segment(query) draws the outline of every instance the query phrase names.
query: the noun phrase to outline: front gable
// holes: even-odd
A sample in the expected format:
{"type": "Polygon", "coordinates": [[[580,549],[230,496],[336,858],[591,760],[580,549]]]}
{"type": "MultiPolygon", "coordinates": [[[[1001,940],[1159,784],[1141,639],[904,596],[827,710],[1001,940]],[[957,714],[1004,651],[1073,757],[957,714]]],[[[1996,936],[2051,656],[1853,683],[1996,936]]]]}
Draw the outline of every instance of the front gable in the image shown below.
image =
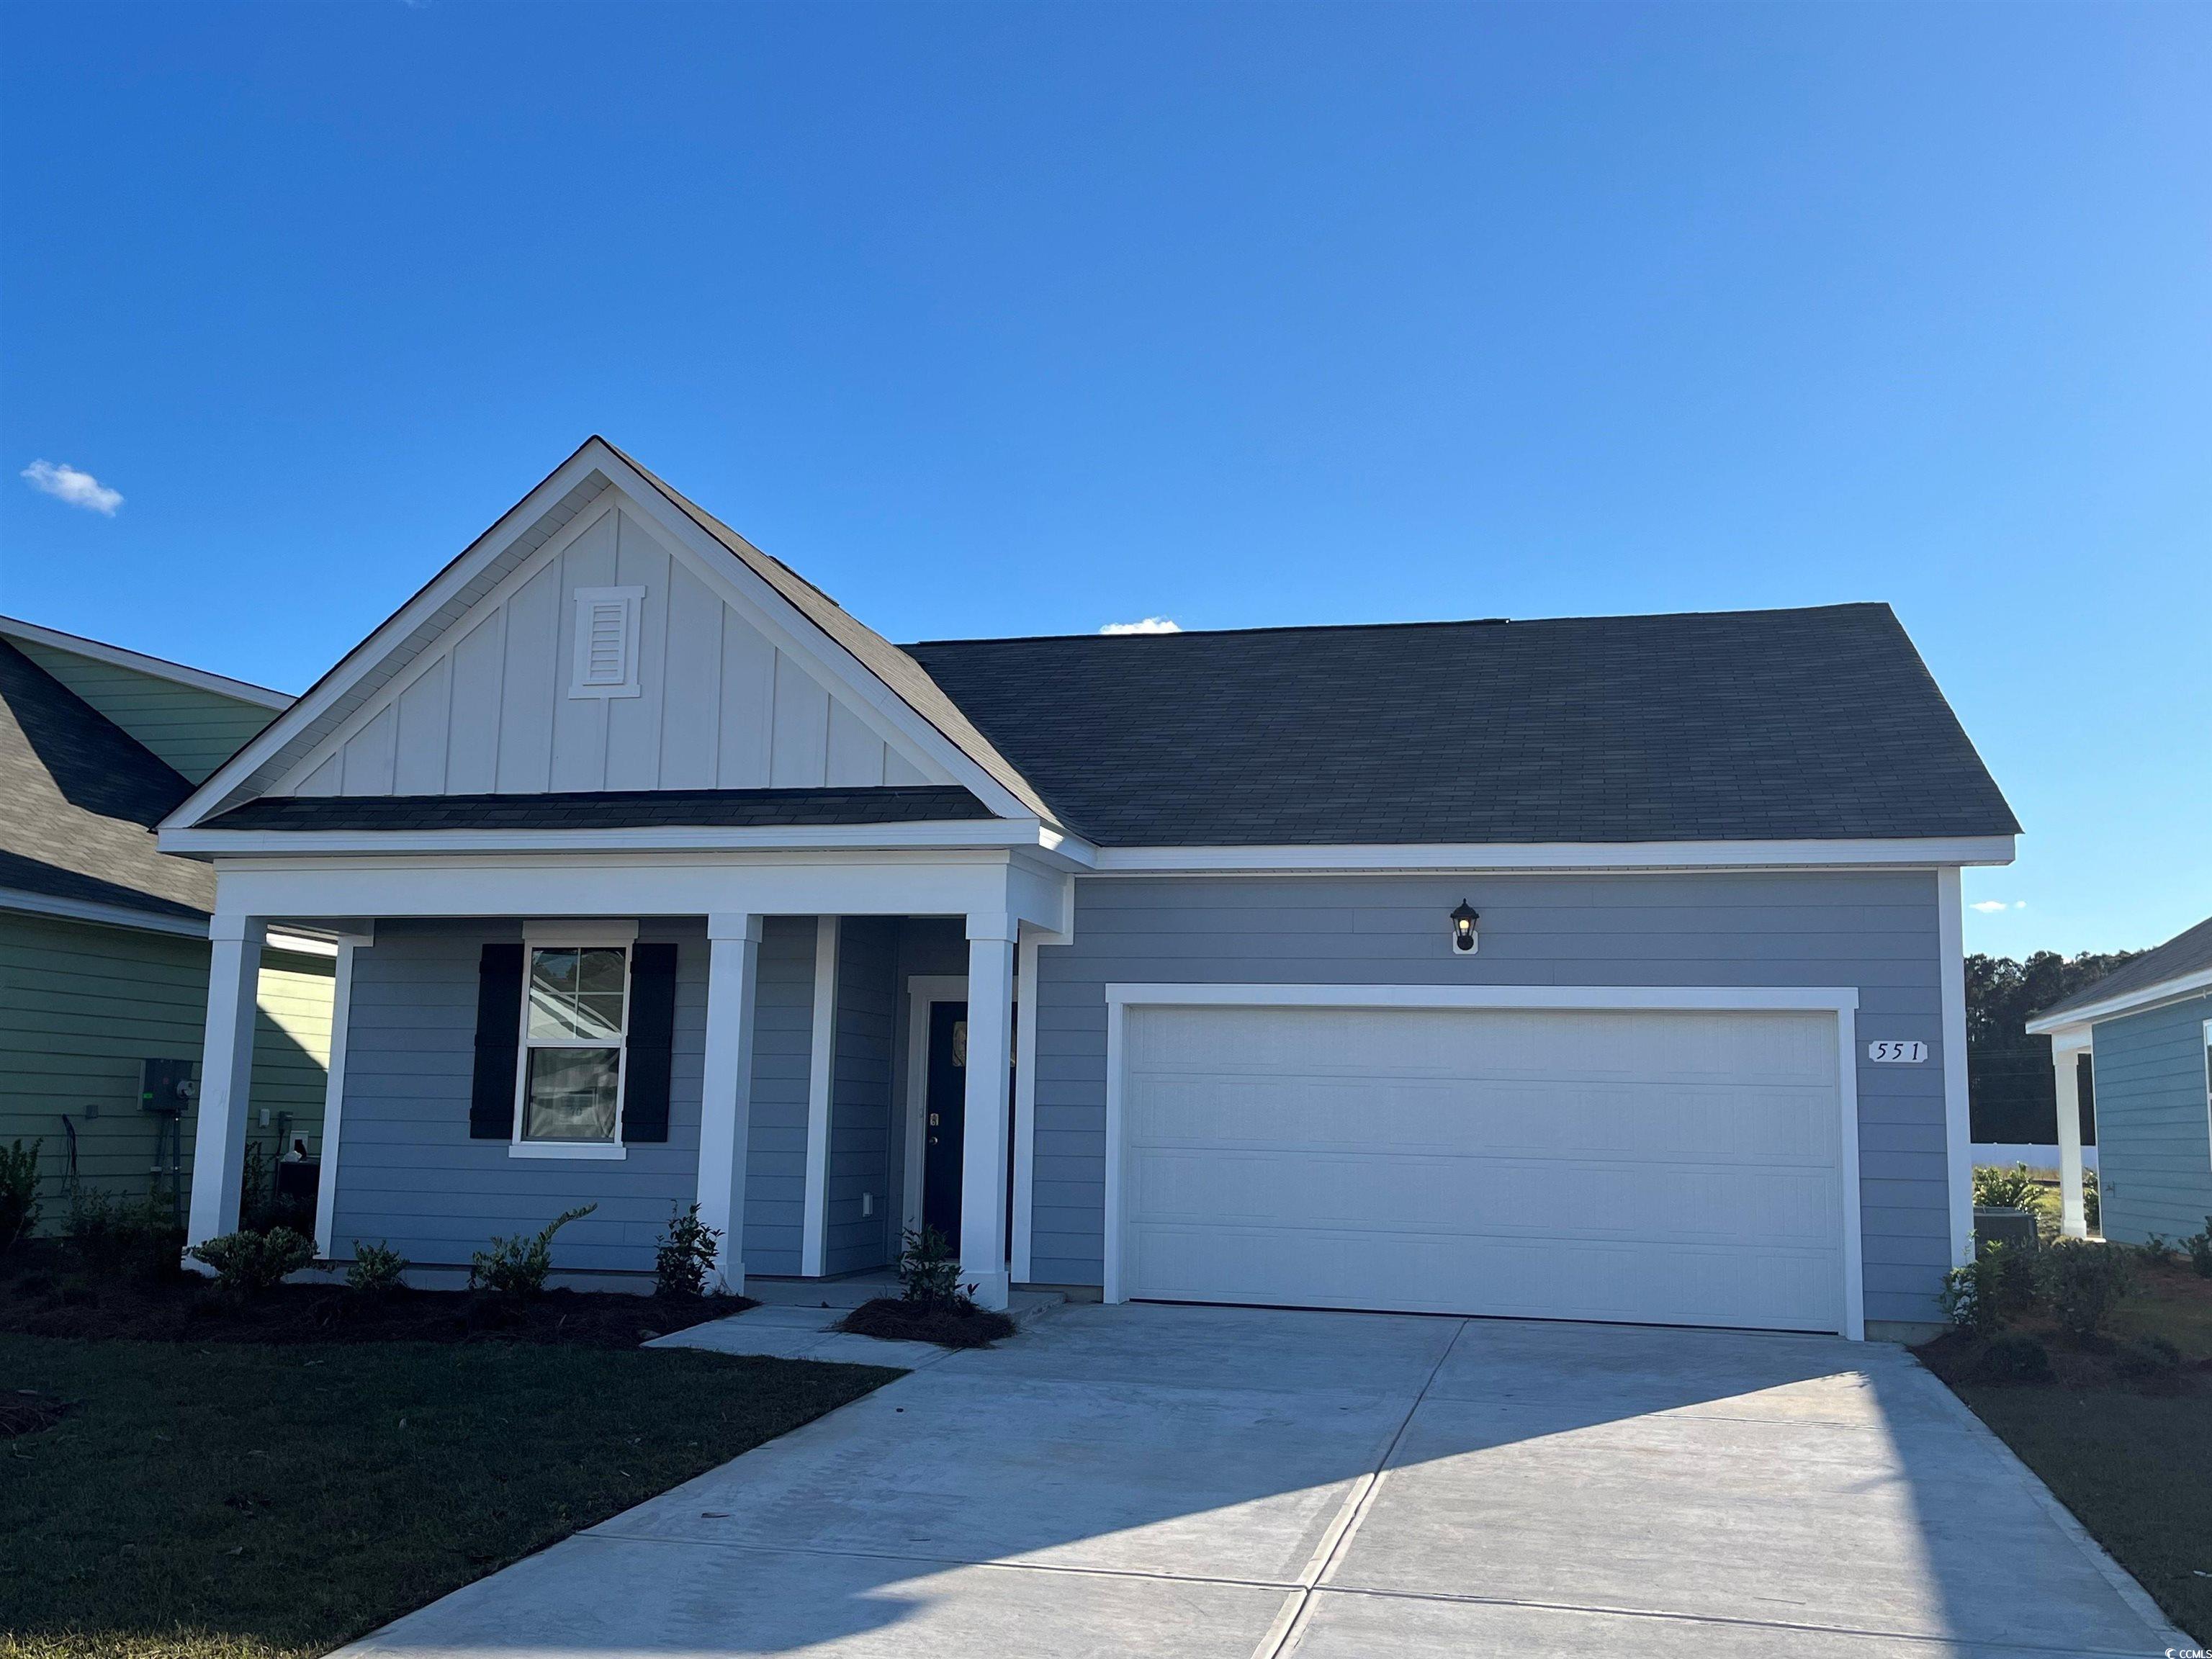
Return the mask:
{"type": "Polygon", "coordinates": [[[758,608],[726,597],[695,559],[655,532],[635,501],[611,484],[524,562],[460,616],[398,677],[270,783],[268,795],[363,796],[859,787],[951,781],[944,769],[895,732],[878,712],[823,677],[758,608]]]}
{"type": "Polygon", "coordinates": [[[816,589],[691,506],[600,440],[592,439],[202,787],[167,824],[184,830],[256,799],[590,794],[595,793],[951,787],[970,791],[994,815],[1027,818],[1041,812],[1025,785],[966,724],[916,664],[837,608],[816,589]]]}

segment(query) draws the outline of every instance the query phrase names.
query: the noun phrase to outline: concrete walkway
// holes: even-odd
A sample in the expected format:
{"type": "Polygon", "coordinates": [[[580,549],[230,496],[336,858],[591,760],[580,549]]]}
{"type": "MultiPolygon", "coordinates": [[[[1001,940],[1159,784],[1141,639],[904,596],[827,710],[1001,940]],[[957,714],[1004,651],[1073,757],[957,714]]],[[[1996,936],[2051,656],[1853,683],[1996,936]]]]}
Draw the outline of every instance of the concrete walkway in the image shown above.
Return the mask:
{"type": "Polygon", "coordinates": [[[947,1357],[865,1399],[391,1626],[348,1654],[831,1654],[852,1659],[1010,1659],[1028,1655],[1330,1659],[1481,1654],[1863,1659],[2150,1654],[2187,1643],[1989,1433],[1901,1350],[1818,1338],[1224,1309],[1073,1306],[1049,1312],[999,1349],[947,1357]]]}

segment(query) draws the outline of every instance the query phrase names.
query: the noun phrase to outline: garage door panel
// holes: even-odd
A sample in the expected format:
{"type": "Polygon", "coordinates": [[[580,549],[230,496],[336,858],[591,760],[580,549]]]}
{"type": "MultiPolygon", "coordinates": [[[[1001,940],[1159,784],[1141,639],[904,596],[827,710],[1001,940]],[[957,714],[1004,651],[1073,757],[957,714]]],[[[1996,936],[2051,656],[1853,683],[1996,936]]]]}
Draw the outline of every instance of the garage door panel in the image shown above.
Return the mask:
{"type": "Polygon", "coordinates": [[[1287,1152],[1246,1152],[1231,1154],[1164,1151],[1138,1161],[1127,1198],[1130,1219],[1143,1227],[1265,1226],[1656,1240],[1701,1243],[1742,1242],[1763,1248],[1829,1249],[1839,1224],[1831,1170],[1775,1171],[1748,1187],[1738,1170],[1683,1164],[1583,1164],[1455,1157],[1442,1159],[1308,1156],[1287,1152]],[[1387,1230],[1373,1227],[1377,1215],[1390,1218],[1387,1230]]]}
{"type": "Polygon", "coordinates": [[[1838,1329],[1842,1313],[1831,1252],[1747,1254],[1726,1247],[1393,1234],[1307,1233],[1288,1243],[1279,1231],[1160,1228],[1141,1233],[1131,1264],[1145,1297],[1162,1300],[1237,1301],[1258,1304],[1527,1317],[1714,1325],[1746,1328],[1838,1329]],[[1450,1286],[1483,1286],[1481,1304],[1474,1308],[1450,1286]],[[1401,1287],[1386,1304],[1375,1300],[1378,1284],[1401,1287]]]}
{"type": "Polygon", "coordinates": [[[1313,1151],[1376,1149],[1412,1156],[1445,1155],[1470,1145],[1521,1156],[1613,1154],[1735,1162],[1792,1159],[1832,1164],[1839,1130],[1832,1109],[1833,1084],[1821,1088],[1625,1082],[1376,1077],[1311,1079],[1140,1074],[1125,1091],[1131,1141],[1136,1146],[1290,1146],[1313,1151]]]}
{"type": "Polygon", "coordinates": [[[1836,1020],[1829,1014],[1724,1012],[1330,1008],[1213,1005],[1130,1009],[1122,1046],[1122,1267],[1126,1293],[1144,1297],[1824,1329],[1843,1326],[1843,1212],[1836,1020]]]}

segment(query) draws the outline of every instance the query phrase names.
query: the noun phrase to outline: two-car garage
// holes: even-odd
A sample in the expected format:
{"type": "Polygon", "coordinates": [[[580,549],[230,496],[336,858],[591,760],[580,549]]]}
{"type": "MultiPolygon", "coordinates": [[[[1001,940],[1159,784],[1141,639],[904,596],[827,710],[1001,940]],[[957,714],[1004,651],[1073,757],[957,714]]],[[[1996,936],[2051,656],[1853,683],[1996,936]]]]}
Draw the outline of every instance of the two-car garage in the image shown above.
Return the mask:
{"type": "Polygon", "coordinates": [[[1850,992],[1437,991],[1417,988],[1120,986],[1109,989],[1109,1297],[1856,1332],[1859,1328],[1855,1104],[1849,1067],[1850,992]]]}

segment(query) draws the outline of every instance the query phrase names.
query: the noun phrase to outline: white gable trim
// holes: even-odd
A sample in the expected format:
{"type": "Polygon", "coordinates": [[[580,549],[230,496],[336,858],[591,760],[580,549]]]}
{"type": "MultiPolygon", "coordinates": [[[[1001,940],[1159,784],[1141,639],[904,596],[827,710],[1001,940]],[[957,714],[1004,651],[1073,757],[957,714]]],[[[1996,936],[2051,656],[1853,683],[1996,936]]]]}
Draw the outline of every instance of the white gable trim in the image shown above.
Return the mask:
{"type": "Polygon", "coordinates": [[[238,799],[293,787],[386,706],[386,690],[394,697],[430,665],[438,640],[454,635],[480,605],[495,602],[541,567],[556,544],[565,545],[617,504],[596,496],[465,611],[425,638],[404,665],[364,691],[362,688],[480,576],[595,473],[706,586],[813,673],[877,736],[945,781],[963,785],[1002,817],[1034,816],[985,769],[726,548],[708,536],[597,437],[590,440],[343,659],[264,732],[204,782],[165,823],[165,828],[190,829],[238,799]],[[262,776],[301,737],[357,693],[363,700],[277,777],[262,776]]]}
{"type": "Polygon", "coordinates": [[[109,644],[5,617],[0,617],[0,637],[20,639],[82,658],[269,709],[282,711],[295,702],[291,695],[109,644]]]}

